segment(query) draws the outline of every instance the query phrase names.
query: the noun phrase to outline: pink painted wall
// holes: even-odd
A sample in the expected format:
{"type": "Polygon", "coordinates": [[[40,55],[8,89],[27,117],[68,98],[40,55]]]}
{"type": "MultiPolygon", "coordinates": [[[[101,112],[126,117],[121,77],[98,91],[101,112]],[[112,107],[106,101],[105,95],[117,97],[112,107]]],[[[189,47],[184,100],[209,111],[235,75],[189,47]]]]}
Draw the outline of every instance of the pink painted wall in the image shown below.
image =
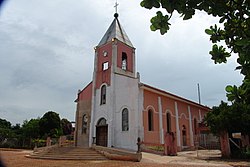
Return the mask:
{"type": "Polygon", "coordinates": [[[194,127],[194,119],[195,117],[198,125],[199,119],[199,109],[201,112],[203,117],[209,110],[209,108],[200,105],[200,106],[196,103],[195,102],[191,103],[188,99],[185,103],[185,99],[180,97],[179,99],[174,96],[174,98],[168,97],[153,91],[148,90],[144,89],[144,96],[143,105],[144,109],[143,114],[144,138],[144,142],[147,143],[156,144],[160,144],[159,121],[158,97],[161,97],[162,109],[162,114],[163,112],[162,118],[164,133],[168,132],[167,131],[167,112],[171,113],[171,130],[172,132],[176,132],[176,123],[175,106],[175,102],[177,102],[179,115],[179,119],[180,137],[181,145],[183,145],[183,134],[182,136],[183,125],[185,126],[186,130],[186,142],[187,146],[191,146],[190,139],[190,130],[189,119],[188,106],[190,106],[190,109],[192,117],[192,125],[193,135],[195,132],[194,127]],[[153,118],[154,127],[153,131],[148,131],[148,110],[150,109],[155,112],[154,113],[153,118]]]}
{"type": "Polygon", "coordinates": [[[159,124],[158,107],[158,103],[157,94],[155,94],[149,91],[144,91],[144,109],[146,109],[147,108],[148,110],[146,111],[143,112],[143,117],[144,135],[144,142],[147,143],[155,144],[160,142],[159,135],[159,124]],[[151,110],[153,111],[153,131],[149,131],[148,129],[148,111],[149,110],[151,110]],[[148,107],[149,106],[154,106],[152,107],[148,107]]]}
{"type": "Polygon", "coordinates": [[[105,45],[101,46],[101,47],[96,49],[97,55],[97,65],[96,82],[96,89],[99,89],[103,82],[104,83],[108,83],[106,84],[110,85],[111,72],[112,58],[112,42],[110,42],[105,45]],[[106,63],[104,62],[108,62],[108,66],[109,66],[107,70],[103,71],[103,63],[106,63]],[[104,51],[108,52],[107,56],[103,56],[104,51]]]}
{"type": "Polygon", "coordinates": [[[161,99],[162,97],[162,106],[163,110],[162,108],[163,114],[163,129],[167,131],[167,113],[170,113],[171,115],[171,131],[176,131],[175,117],[173,116],[175,116],[175,112],[174,103],[175,101],[172,99],[162,96],[161,99]]]}
{"type": "Polygon", "coordinates": [[[79,101],[83,101],[84,100],[85,101],[93,99],[92,98],[92,82],[88,84],[78,95],[78,99],[79,101]]]}

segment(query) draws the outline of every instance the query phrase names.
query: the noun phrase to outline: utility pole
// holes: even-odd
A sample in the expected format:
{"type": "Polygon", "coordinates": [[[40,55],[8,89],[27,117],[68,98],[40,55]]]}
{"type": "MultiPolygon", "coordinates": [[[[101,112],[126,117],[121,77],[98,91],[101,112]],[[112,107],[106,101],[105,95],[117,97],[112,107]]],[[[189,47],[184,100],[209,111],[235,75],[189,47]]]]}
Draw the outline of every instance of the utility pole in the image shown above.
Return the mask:
{"type": "Polygon", "coordinates": [[[199,104],[201,104],[200,92],[200,88],[199,83],[197,84],[198,88],[198,94],[199,104]]]}

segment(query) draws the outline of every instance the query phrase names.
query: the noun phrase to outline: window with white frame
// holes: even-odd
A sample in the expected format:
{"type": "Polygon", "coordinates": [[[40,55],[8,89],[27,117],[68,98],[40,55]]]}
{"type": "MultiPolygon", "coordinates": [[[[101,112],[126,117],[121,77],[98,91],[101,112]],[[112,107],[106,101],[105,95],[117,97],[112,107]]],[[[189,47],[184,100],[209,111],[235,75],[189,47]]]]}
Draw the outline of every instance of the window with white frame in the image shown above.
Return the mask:
{"type": "Polygon", "coordinates": [[[101,88],[101,97],[100,104],[103,105],[101,104],[106,104],[106,85],[103,85],[101,88]]]}
{"type": "Polygon", "coordinates": [[[124,108],[122,111],[122,131],[128,131],[129,129],[129,112],[127,108],[124,108]]]}
{"type": "Polygon", "coordinates": [[[102,65],[103,72],[104,71],[108,69],[108,64],[109,66],[108,62],[104,62],[102,65]]]}

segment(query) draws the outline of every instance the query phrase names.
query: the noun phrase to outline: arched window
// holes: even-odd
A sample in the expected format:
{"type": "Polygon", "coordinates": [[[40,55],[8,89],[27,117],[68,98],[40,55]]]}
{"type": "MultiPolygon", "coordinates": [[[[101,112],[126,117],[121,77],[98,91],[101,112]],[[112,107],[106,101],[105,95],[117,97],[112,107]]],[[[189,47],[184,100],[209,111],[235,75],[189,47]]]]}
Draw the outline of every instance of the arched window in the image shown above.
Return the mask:
{"type": "Polygon", "coordinates": [[[123,70],[127,70],[127,54],[124,52],[122,52],[122,68],[123,70]]]}
{"type": "Polygon", "coordinates": [[[88,119],[86,114],[84,114],[82,118],[82,133],[86,134],[87,132],[87,125],[88,119]]]}
{"type": "Polygon", "coordinates": [[[150,110],[148,112],[148,131],[153,131],[153,112],[154,111],[150,110]]]}
{"type": "Polygon", "coordinates": [[[194,133],[196,136],[197,132],[197,121],[195,117],[194,119],[194,133]]]}
{"type": "Polygon", "coordinates": [[[106,87],[104,84],[101,88],[101,103],[99,104],[103,105],[101,104],[106,104],[106,87]]]}
{"type": "Polygon", "coordinates": [[[128,131],[129,129],[129,113],[127,108],[126,108],[122,110],[122,131],[128,131]]]}
{"type": "Polygon", "coordinates": [[[171,114],[169,113],[167,113],[167,133],[170,133],[171,131],[171,114]]]}

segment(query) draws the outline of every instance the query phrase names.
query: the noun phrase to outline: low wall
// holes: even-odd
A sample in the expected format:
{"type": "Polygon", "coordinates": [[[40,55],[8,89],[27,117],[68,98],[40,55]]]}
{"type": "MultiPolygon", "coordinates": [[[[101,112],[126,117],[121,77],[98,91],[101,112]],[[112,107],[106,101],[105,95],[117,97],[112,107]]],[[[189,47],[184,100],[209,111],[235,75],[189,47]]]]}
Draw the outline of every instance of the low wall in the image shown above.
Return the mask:
{"type": "Polygon", "coordinates": [[[140,162],[142,158],[142,154],[140,151],[139,153],[126,150],[115,148],[106,147],[98,146],[95,145],[91,148],[95,150],[102,154],[109,159],[114,160],[118,160],[131,161],[140,162]]]}
{"type": "Polygon", "coordinates": [[[47,152],[55,148],[58,148],[59,147],[58,144],[56,144],[54,145],[42,147],[38,147],[40,148],[35,147],[33,150],[34,153],[47,152]]]}

